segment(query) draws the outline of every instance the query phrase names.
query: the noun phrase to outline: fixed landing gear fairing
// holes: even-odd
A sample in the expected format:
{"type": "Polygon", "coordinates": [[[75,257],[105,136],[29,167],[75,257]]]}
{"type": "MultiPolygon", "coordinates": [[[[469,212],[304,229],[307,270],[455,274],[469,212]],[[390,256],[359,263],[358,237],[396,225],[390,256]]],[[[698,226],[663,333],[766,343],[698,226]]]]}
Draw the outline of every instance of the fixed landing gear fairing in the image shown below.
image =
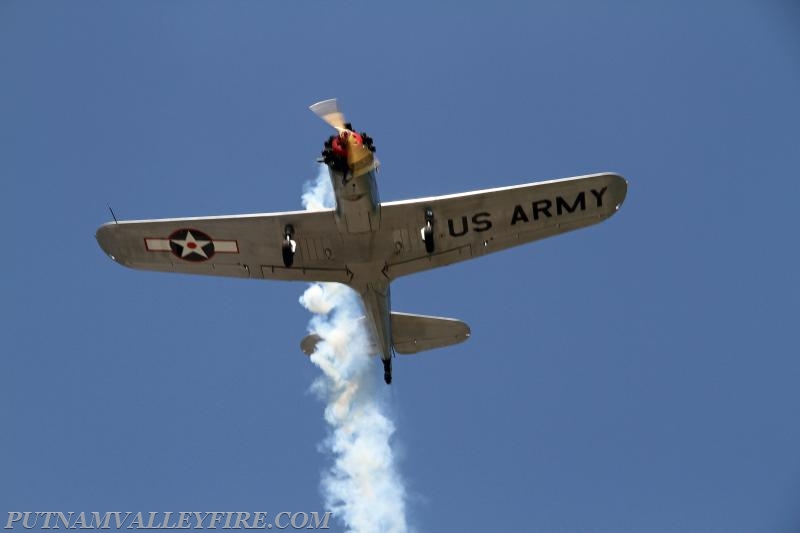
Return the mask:
{"type": "MultiPolygon", "coordinates": [[[[386,384],[392,380],[392,354],[409,354],[462,342],[470,336],[470,328],[460,320],[391,312],[389,283],[398,277],[451,264],[598,223],[615,214],[625,199],[628,183],[618,174],[602,173],[429,198],[380,203],[375,180],[378,168],[373,140],[364,132],[358,133],[345,120],[334,99],[311,105],[311,110],[338,131],[325,142],[320,161],[328,167],[337,205],[333,209],[225,216],[110,222],[97,229],[97,240],[104,251],[118,263],[136,269],[261,279],[345,283],[357,291],[363,301],[373,353],[381,356],[386,384]]],[[[300,343],[304,353],[311,354],[320,338],[311,334],[300,343]]]]}

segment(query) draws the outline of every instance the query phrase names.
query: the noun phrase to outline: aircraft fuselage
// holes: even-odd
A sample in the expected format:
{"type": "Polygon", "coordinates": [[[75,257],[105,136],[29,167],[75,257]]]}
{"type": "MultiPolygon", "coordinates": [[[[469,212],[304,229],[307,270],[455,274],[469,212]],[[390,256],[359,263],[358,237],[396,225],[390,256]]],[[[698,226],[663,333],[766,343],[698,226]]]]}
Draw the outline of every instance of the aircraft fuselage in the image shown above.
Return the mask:
{"type": "MultiPolygon", "coordinates": [[[[343,235],[360,235],[369,238],[368,234],[377,232],[380,228],[381,214],[376,175],[378,168],[377,161],[369,150],[362,145],[359,137],[358,142],[349,142],[347,148],[349,153],[355,152],[359,156],[357,164],[343,171],[342,166],[328,164],[329,175],[332,182],[336,202],[335,215],[338,232],[343,235]]],[[[391,326],[391,308],[389,278],[382,273],[383,264],[373,258],[365,258],[364,262],[348,264],[348,268],[353,274],[350,286],[360,294],[365,309],[368,331],[384,362],[384,378],[387,383],[391,382],[392,337],[391,326]]]]}

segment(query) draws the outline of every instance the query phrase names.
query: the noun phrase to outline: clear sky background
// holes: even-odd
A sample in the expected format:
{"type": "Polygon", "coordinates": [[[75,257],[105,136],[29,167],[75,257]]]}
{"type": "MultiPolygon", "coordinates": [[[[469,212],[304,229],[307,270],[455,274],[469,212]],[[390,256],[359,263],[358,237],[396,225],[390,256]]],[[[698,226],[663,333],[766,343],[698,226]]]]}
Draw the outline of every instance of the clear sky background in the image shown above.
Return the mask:
{"type": "Polygon", "coordinates": [[[800,378],[797,202],[800,197],[800,5],[790,2],[404,2],[388,7],[365,2],[0,2],[0,223],[3,229],[0,287],[0,518],[10,511],[323,511],[318,478],[331,460],[317,450],[326,433],[321,403],[306,391],[319,372],[298,349],[310,315],[297,302],[306,285],[148,273],[126,269],[106,258],[93,237],[112,205],[120,219],[299,210],[302,184],[317,175],[315,159],[330,131],[306,106],[336,96],[355,126],[374,137],[382,165],[379,187],[384,201],[443,194],[605,171],[616,171],[630,180],[628,197],[619,214],[598,226],[454,266],[401,279],[392,286],[395,310],[456,317],[472,325],[473,337],[463,345],[397,359],[389,399],[398,429],[394,441],[409,494],[409,522],[419,531],[654,532],[797,532],[800,528],[800,378]]]}

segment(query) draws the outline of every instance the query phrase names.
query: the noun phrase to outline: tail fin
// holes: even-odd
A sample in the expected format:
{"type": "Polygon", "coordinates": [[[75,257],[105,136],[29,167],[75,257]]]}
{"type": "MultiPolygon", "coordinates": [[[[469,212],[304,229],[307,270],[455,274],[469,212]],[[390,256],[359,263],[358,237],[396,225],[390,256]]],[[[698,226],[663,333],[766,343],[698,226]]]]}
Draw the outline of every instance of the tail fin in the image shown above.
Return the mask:
{"type": "Polygon", "coordinates": [[[470,327],[465,323],[456,319],[391,312],[392,339],[395,350],[401,354],[411,354],[423,351],[455,344],[465,341],[470,335],[470,327]]]}

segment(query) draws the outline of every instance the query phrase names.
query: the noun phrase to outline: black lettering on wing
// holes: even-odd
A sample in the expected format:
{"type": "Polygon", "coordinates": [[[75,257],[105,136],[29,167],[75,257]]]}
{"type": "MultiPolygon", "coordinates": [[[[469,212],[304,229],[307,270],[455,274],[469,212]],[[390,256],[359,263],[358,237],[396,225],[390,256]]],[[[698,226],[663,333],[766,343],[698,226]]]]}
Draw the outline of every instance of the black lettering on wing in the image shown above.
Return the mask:
{"type": "Polygon", "coordinates": [[[603,196],[607,190],[607,187],[603,187],[599,192],[593,189],[592,188],[591,192],[594,196],[596,200],[596,203],[598,208],[603,206],[603,196]]]}
{"type": "Polygon", "coordinates": [[[552,216],[549,210],[552,206],[552,202],[546,199],[544,200],[539,200],[532,203],[533,215],[533,220],[539,220],[539,214],[542,213],[549,218],[552,216]]]}
{"type": "Polygon", "coordinates": [[[489,230],[492,226],[491,217],[490,213],[485,212],[481,212],[476,214],[472,216],[473,229],[477,232],[481,232],[489,230]]]}
{"type": "Polygon", "coordinates": [[[527,215],[521,205],[515,205],[510,225],[515,225],[519,221],[529,222],[529,219],[527,215]]]}
{"type": "Polygon", "coordinates": [[[461,216],[461,231],[456,233],[454,226],[453,219],[448,219],[448,226],[449,234],[453,237],[457,237],[462,236],[466,234],[468,230],[468,222],[466,216],[461,216]]]}
{"type": "Polygon", "coordinates": [[[580,192],[576,197],[571,206],[563,197],[559,196],[556,197],[556,207],[558,216],[562,215],[564,211],[569,213],[573,213],[579,206],[581,211],[585,211],[586,207],[585,196],[585,192],[580,192]]]}

